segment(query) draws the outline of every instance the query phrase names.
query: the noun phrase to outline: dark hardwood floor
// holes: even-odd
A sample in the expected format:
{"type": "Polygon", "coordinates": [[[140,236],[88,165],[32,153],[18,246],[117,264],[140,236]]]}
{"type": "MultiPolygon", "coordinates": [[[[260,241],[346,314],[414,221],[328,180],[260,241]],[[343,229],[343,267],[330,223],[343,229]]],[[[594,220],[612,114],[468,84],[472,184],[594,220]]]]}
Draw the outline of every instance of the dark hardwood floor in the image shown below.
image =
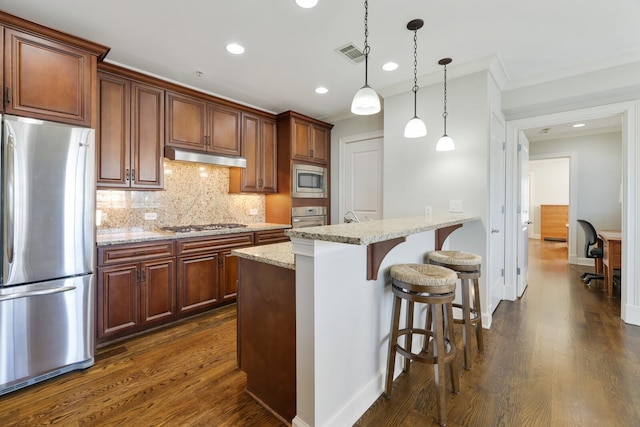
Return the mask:
{"type": "MultiPolygon", "coordinates": [[[[596,281],[590,289],[578,279],[584,267],[567,265],[566,249],[562,243],[532,241],[530,248],[530,275],[529,286],[522,299],[516,302],[503,301],[495,311],[491,330],[485,330],[485,353],[476,355],[472,370],[462,370],[462,352],[457,361],[461,369],[461,395],[451,395],[448,405],[448,426],[640,426],[640,327],[627,325],[621,321],[619,295],[610,301],[596,281]]],[[[281,426],[279,421],[244,393],[245,375],[236,368],[236,309],[232,305],[172,327],[99,349],[95,365],[88,370],[67,374],[13,393],[0,397],[0,426],[58,425],[63,426],[281,426]]],[[[358,422],[357,426],[434,426],[436,410],[432,366],[414,364],[410,374],[396,379],[392,399],[380,398],[358,422]]]]}

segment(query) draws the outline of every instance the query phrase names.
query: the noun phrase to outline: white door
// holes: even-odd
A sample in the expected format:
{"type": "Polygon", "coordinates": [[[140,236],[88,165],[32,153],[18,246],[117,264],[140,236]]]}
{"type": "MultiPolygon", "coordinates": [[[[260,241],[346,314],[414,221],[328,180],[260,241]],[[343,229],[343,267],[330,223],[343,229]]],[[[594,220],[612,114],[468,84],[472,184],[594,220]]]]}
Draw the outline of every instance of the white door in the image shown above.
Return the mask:
{"type": "Polygon", "coordinates": [[[347,142],[344,147],[344,169],[343,173],[344,181],[344,210],[341,214],[341,222],[346,212],[351,211],[362,221],[382,219],[383,207],[383,181],[382,177],[383,165],[382,161],[383,155],[382,145],[384,140],[380,137],[347,142]]]}
{"type": "Polygon", "coordinates": [[[505,167],[506,163],[505,142],[505,129],[504,122],[494,115],[492,119],[491,130],[491,148],[490,169],[491,173],[490,200],[490,223],[488,273],[489,293],[487,299],[490,303],[487,312],[493,312],[503,297],[505,280],[505,188],[506,182],[505,167]]]}
{"type": "Polygon", "coordinates": [[[528,284],[528,230],[531,223],[529,216],[529,167],[528,163],[529,159],[529,141],[521,130],[518,135],[518,168],[519,174],[518,217],[519,231],[518,235],[517,278],[517,296],[521,298],[528,284]]]}

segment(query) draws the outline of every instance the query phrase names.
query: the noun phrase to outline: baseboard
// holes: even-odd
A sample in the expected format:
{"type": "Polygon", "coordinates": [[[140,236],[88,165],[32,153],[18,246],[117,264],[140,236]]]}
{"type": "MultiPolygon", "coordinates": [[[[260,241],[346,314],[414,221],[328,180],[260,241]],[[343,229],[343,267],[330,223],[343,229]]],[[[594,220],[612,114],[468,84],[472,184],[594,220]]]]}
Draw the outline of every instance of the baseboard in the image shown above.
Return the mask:
{"type": "Polygon", "coordinates": [[[640,306],[636,306],[628,304],[626,304],[624,308],[625,308],[625,323],[633,325],[640,325],[640,306]]]}
{"type": "Polygon", "coordinates": [[[375,402],[383,393],[381,384],[384,384],[383,373],[379,372],[376,376],[369,381],[350,401],[345,403],[323,426],[327,427],[340,426],[353,426],[357,421],[375,402]]]}
{"type": "Polygon", "coordinates": [[[292,426],[295,427],[311,427],[310,425],[305,422],[297,416],[292,420],[292,426]]]}
{"type": "Polygon", "coordinates": [[[595,261],[593,258],[579,257],[576,260],[576,264],[579,265],[595,267],[595,261]]]}

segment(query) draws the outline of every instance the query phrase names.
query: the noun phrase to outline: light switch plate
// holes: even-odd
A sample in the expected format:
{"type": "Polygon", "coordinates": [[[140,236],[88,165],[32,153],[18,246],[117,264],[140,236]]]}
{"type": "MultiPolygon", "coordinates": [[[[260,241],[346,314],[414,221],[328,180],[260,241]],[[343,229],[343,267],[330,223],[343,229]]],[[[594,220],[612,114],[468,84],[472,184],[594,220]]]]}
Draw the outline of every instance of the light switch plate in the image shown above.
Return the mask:
{"type": "Polygon", "coordinates": [[[144,217],[145,220],[157,220],[157,213],[153,212],[145,212],[144,217]]]}
{"type": "Polygon", "coordinates": [[[258,214],[258,209],[256,208],[250,208],[249,211],[249,215],[250,215],[254,216],[258,214]]]}
{"type": "Polygon", "coordinates": [[[454,213],[459,213],[463,211],[462,206],[462,201],[460,200],[450,200],[449,209],[450,212],[454,213]]]}

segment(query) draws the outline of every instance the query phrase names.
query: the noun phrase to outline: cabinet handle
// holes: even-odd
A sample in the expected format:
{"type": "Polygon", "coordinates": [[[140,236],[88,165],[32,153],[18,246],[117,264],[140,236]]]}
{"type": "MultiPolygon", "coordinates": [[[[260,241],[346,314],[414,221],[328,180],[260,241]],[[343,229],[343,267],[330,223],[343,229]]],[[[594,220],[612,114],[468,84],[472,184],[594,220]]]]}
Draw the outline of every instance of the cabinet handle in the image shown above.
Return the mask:
{"type": "Polygon", "coordinates": [[[136,279],[139,283],[140,281],[141,276],[140,274],[140,270],[136,270],[136,279]]]}
{"type": "Polygon", "coordinates": [[[127,167],[125,174],[125,181],[129,181],[130,179],[130,171],[127,167]]]}
{"type": "Polygon", "coordinates": [[[135,181],[135,169],[131,169],[131,181],[135,181]]]}
{"type": "Polygon", "coordinates": [[[258,186],[259,188],[263,188],[263,179],[259,179],[258,182],[258,186]]]}
{"type": "Polygon", "coordinates": [[[146,280],[146,270],[143,270],[142,273],[142,280],[140,281],[145,282],[146,280]]]}
{"type": "Polygon", "coordinates": [[[7,87],[6,90],[6,103],[9,104],[10,104],[11,100],[10,91],[10,87],[7,87]]]}
{"type": "Polygon", "coordinates": [[[314,150],[310,150],[310,157],[313,158],[314,158],[314,150]]]}
{"type": "Polygon", "coordinates": [[[211,144],[210,140],[210,136],[205,136],[205,146],[210,146],[211,144]]]}

